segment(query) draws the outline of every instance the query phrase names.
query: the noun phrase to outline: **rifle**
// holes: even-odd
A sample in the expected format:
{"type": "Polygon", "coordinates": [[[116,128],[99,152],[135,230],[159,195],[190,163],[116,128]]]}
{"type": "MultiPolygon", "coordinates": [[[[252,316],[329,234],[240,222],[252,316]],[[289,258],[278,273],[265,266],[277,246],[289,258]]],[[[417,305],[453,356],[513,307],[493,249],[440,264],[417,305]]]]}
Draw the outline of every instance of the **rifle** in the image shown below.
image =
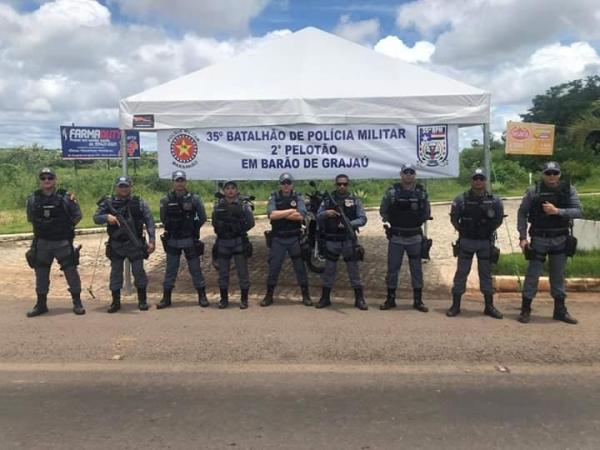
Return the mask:
{"type": "Polygon", "coordinates": [[[358,230],[354,228],[350,221],[346,215],[343,209],[335,200],[329,191],[325,191],[323,194],[325,199],[334,206],[334,210],[339,214],[341,221],[346,233],[347,238],[352,242],[353,253],[356,259],[362,261],[364,258],[364,251],[363,247],[358,244],[358,238],[357,236],[358,230]]]}
{"type": "Polygon", "coordinates": [[[358,230],[355,230],[350,221],[344,212],[343,208],[338,204],[332,196],[330,192],[324,191],[324,196],[330,204],[334,205],[334,209],[339,215],[341,219],[342,224],[346,232],[347,238],[356,244],[358,240],[357,235],[358,230]]]}
{"type": "Polygon", "coordinates": [[[119,223],[119,230],[123,230],[129,241],[135,248],[141,250],[145,254],[146,249],[145,245],[134,232],[133,227],[130,221],[123,216],[112,204],[112,203],[108,197],[103,197],[98,201],[97,205],[100,206],[103,204],[107,207],[109,213],[116,217],[119,223]]]}

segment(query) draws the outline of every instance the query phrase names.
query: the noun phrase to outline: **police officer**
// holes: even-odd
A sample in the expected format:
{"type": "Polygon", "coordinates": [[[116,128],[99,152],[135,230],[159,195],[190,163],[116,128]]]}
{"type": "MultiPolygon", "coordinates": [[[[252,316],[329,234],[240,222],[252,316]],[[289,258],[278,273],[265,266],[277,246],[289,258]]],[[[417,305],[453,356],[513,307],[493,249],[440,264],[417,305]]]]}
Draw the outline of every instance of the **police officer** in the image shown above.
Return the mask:
{"type": "Polygon", "coordinates": [[[302,255],[300,243],[301,226],[307,212],[302,196],[293,190],[293,176],[288,173],[284,173],[279,176],[280,190],[272,193],[268,201],[267,214],[271,222],[271,243],[269,255],[269,270],[267,282],[267,292],[264,298],[260,303],[261,306],[270,306],[273,302],[273,296],[278,277],[282,267],[286,254],[290,256],[296,276],[302,292],[302,303],[306,306],[313,306],[309,293],[307,272],[302,255]]]}
{"type": "Polygon", "coordinates": [[[570,235],[571,220],[582,217],[582,207],[574,186],[560,180],[561,172],[558,162],[546,162],[543,168],[542,180],[526,191],[518,211],[518,219],[519,245],[526,253],[529,263],[523,287],[521,313],[518,320],[523,323],[530,322],[531,304],[537,292],[538,282],[547,255],[549,260],[549,276],[552,296],[554,300],[553,319],[576,325],[577,320],[570,315],[565,305],[566,295],[564,281],[564,273],[567,256],[572,256],[575,250],[573,239],[570,235]],[[529,233],[531,240],[527,240],[527,220],[530,224],[529,233]]]}
{"type": "Polygon", "coordinates": [[[73,242],[75,225],[81,220],[82,214],[79,205],[76,201],[74,195],[69,193],[65,190],[56,188],[57,176],[51,168],[42,168],[39,173],[39,188],[27,198],[27,218],[33,225],[34,238],[31,248],[27,253],[27,260],[31,267],[35,269],[37,301],[33,309],[27,313],[27,317],[34,317],[48,312],[47,303],[50,281],[50,269],[55,258],[64,274],[71,294],[73,305],[73,312],[77,315],[84,315],[85,311],[80,298],[81,290],[80,277],[77,268],[79,261],[79,249],[73,248],[73,242]]]}
{"type": "Polygon", "coordinates": [[[388,268],[386,277],[387,295],[385,302],[379,308],[385,310],[396,307],[395,297],[398,280],[398,274],[401,267],[402,260],[405,250],[408,256],[413,292],[413,307],[422,312],[428,311],[422,300],[423,277],[422,266],[422,248],[423,240],[422,225],[429,219],[431,211],[427,193],[422,185],[416,183],[416,168],[410,164],[404,164],[400,173],[400,182],[393,185],[386,193],[381,202],[380,211],[388,239],[388,268]]]}
{"type": "Polygon", "coordinates": [[[485,304],[484,314],[497,319],[502,319],[502,315],[493,305],[493,290],[491,272],[491,261],[494,232],[502,224],[504,213],[503,205],[500,199],[486,191],[486,175],[483,169],[478,168],[472,173],[470,190],[456,197],[452,204],[450,216],[452,224],[459,233],[457,270],[454,277],[452,292],[452,306],[447,310],[446,315],[452,318],[460,313],[461,296],[465,292],[467,279],[472,263],[473,255],[477,255],[480,289],[484,296],[485,304]]]}
{"type": "Polygon", "coordinates": [[[107,231],[109,238],[107,245],[107,255],[111,263],[110,281],[109,285],[112,295],[112,302],[107,312],[112,313],[117,312],[121,306],[121,291],[123,284],[123,268],[125,257],[130,261],[138,298],[138,306],[141,311],[148,311],[147,296],[147,288],[148,280],[143,265],[143,259],[155,251],[155,224],[148,204],[138,196],[131,195],[132,187],[132,180],[126,176],[121,176],[116,178],[115,187],[115,195],[105,198],[99,202],[94,218],[96,224],[107,224],[107,231]],[[148,237],[148,243],[144,238],[144,224],[148,237]],[[133,236],[129,234],[128,230],[132,232],[133,236]]]}
{"type": "Polygon", "coordinates": [[[237,185],[235,181],[227,181],[223,187],[223,197],[219,199],[212,213],[212,222],[217,238],[215,243],[219,274],[220,299],[218,305],[219,309],[228,308],[228,294],[230,263],[233,257],[239,280],[241,294],[240,309],[246,309],[248,305],[248,298],[250,283],[247,260],[252,252],[247,233],[255,224],[252,211],[248,203],[241,199],[237,185]]]}
{"type": "Polygon", "coordinates": [[[349,177],[344,174],[340,174],[335,177],[336,190],[331,194],[331,198],[326,196],[318,211],[317,218],[320,227],[323,231],[325,242],[325,255],[326,261],[325,270],[322,276],[323,282],[322,294],[320,300],[315,306],[320,309],[331,305],[330,294],[335,281],[337,265],[337,261],[341,255],[346,263],[350,281],[355,293],[355,307],[361,310],[367,310],[368,306],[365,300],[360,275],[358,261],[362,259],[362,248],[351,239],[350,234],[366,224],[367,218],[361,202],[357,197],[349,193],[349,177]],[[343,223],[341,215],[335,208],[340,207],[348,219],[353,229],[348,231],[343,223]]]}
{"type": "Polygon", "coordinates": [[[180,169],[172,173],[173,190],[160,200],[160,217],[165,229],[165,234],[161,237],[166,255],[166,271],[163,286],[163,296],[156,308],[161,309],[171,306],[171,297],[179,269],[181,252],[185,254],[190,274],[198,295],[198,302],[201,307],[208,307],[209,303],[206,296],[205,282],[200,263],[200,257],[203,252],[203,245],[200,241],[200,228],[206,221],[206,212],[201,199],[195,194],[187,191],[187,181],[185,172],[180,169]]]}

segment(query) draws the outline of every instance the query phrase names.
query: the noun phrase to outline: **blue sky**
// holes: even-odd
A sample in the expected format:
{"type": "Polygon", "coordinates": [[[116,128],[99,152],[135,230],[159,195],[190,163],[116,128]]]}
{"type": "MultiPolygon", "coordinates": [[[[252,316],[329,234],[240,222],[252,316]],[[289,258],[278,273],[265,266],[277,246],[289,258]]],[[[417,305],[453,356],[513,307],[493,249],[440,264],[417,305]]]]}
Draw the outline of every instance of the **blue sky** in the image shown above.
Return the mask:
{"type": "MultiPolygon", "coordinates": [[[[305,0],[168,0],[0,0],[0,146],[39,144],[52,148],[59,147],[58,125],[74,123],[116,127],[119,99],[231,57],[284,33],[314,26],[352,40],[392,57],[407,61],[489,91],[492,95],[492,130],[501,134],[507,120],[515,120],[530,107],[532,97],[557,84],[600,73],[600,1],[589,0],[498,0],[330,1],[305,0]]],[[[478,133],[464,130],[461,141],[467,142],[478,133]]]]}

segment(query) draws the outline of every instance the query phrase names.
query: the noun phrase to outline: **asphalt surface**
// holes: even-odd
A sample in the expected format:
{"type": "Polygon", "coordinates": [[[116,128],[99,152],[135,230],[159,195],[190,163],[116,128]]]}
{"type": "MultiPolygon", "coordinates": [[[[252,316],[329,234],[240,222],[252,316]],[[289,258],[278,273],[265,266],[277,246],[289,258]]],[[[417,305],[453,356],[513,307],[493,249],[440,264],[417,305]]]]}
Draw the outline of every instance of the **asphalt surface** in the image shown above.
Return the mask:
{"type": "Polygon", "coordinates": [[[0,447],[4,449],[55,449],[60,448],[103,449],[107,448],[298,449],[330,448],[335,449],[457,448],[466,449],[497,448],[526,449],[598,449],[600,444],[600,382],[595,371],[563,368],[555,373],[524,368],[507,373],[475,368],[471,373],[455,368],[429,367],[424,369],[351,367],[313,368],[291,367],[229,370],[192,367],[182,370],[171,367],[162,371],[150,370],[148,366],[125,370],[89,368],[29,370],[17,366],[1,369],[0,394],[0,447]]]}

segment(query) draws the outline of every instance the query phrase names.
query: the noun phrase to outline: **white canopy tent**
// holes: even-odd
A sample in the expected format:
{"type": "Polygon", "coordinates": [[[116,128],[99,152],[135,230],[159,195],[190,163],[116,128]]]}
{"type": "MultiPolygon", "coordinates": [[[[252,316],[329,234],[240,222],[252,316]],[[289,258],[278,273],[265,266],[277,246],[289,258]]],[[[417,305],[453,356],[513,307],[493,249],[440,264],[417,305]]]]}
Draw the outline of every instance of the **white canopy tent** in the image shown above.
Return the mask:
{"type": "MultiPolygon", "coordinates": [[[[219,127],[273,126],[301,124],[338,125],[361,124],[427,124],[484,125],[484,144],[488,143],[488,126],[490,119],[490,94],[479,89],[408,63],[378,53],[370,49],[318,29],[310,27],[263,44],[257,48],[221,63],[213,65],[121,100],[120,105],[120,128],[132,130],[134,115],[153,115],[153,125],[149,131],[219,127]]],[[[486,159],[490,153],[486,146],[486,159]]]]}

